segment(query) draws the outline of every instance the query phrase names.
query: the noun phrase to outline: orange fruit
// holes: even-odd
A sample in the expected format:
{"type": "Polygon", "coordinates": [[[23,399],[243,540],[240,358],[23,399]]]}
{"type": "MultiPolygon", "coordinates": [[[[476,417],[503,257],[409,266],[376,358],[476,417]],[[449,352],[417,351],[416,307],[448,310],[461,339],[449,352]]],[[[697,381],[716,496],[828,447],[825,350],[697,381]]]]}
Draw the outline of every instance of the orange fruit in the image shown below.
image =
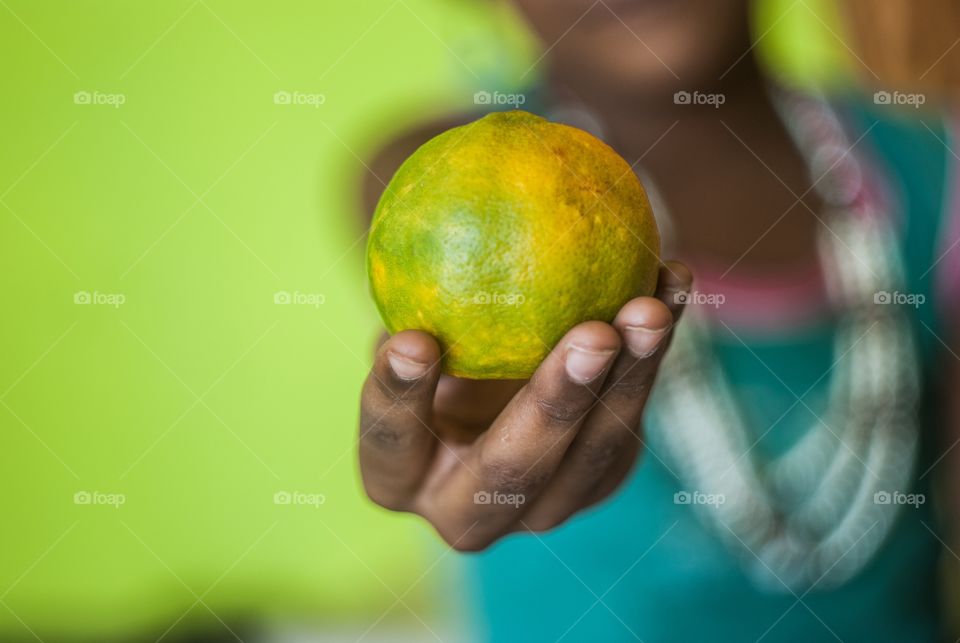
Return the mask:
{"type": "Polygon", "coordinates": [[[401,165],[380,199],[371,226],[367,249],[367,265],[373,298],[389,332],[418,328],[435,336],[441,345],[443,370],[451,375],[480,379],[528,377],[570,327],[587,320],[611,321],[624,303],[634,297],[654,293],[659,263],[659,234],[645,191],[628,163],[603,142],[583,131],[519,111],[492,113],[469,124],[446,131],[423,145],[401,165]]]}

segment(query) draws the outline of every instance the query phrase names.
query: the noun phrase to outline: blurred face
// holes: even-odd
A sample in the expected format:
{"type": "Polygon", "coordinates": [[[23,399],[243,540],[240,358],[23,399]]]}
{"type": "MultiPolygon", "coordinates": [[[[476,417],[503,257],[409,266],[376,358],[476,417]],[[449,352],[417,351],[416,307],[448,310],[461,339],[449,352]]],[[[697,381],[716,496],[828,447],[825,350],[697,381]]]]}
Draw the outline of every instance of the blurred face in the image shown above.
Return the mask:
{"type": "Polygon", "coordinates": [[[750,47],[748,20],[749,0],[605,0],[595,4],[595,0],[514,0],[545,48],[550,48],[548,57],[555,74],[575,87],[660,94],[706,86],[716,82],[750,47]]]}

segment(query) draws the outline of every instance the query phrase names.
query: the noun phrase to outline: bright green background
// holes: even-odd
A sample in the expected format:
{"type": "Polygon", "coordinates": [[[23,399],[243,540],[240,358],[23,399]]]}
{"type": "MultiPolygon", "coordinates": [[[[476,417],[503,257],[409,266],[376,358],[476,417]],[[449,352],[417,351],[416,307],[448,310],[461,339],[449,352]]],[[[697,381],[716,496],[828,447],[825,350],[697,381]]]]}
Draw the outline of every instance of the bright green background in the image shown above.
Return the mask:
{"type": "MultiPolygon", "coordinates": [[[[361,497],[355,460],[356,404],[377,324],[362,275],[362,239],[356,197],[363,168],[358,160],[403,123],[396,115],[400,105],[411,119],[467,102],[477,79],[504,57],[479,48],[497,31],[476,4],[407,0],[362,3],[186,1],[167,2],[3,0],[0,4],[0,263],[2,306],[0,362],[0,631],[45,637],[66,632],[121,632],[141,625],[161,631],[193,605],[197,595],[228,623],[232,614],[299,614],[371,621],[394,603],[438,555],[420,522],[375,509],[361,497]],[[73,494],[81,490],[126,494],[123,507],[74,505],[73,494]],[[274,505],[273,494],[282,490],[324,494],[322,507],[274,505]],[[120,307],[73,304],[75,292],[122,293],[127,301],[120,307]],[[122,107],[74,104],[77,91],[125,94],[122,107]],[[276,91],[324,94],[321,107],[274,104],[276,91]],[[322,306],[275,305],[277,291],[323,294],[322,306]]],[[[415,610],[426,609],[433,572],[402,599],[415,610]]],[[[184,621],[214,619],[201,604],[184,621]]],[[[385,620],[414,618],[401,606],[385,620]]]]}
{"type": "MultiPolygon", "coordinates": [[[[219,618],[309,615],[322,621],[370,622],[386,611],[385,623],[414,619],[394,595],[416,611],[431,611],[434,587],[448,562],[430,567],[442,552],[421,522],[376,510],[361,497],[354,451],[357,395],[377,326],[362,272],[363,246],[356,198],[364,157],[407,123],[468,105],[476,88],[507,90],[533,59],[529,44],[488,2],[411,0],[357,2],[185,0],[162,2],[0,0],[0,329],[0,636],[114,635],[145,627],[158,633],[183,614],[179,627],[219,618]],[[324,494],[322,507],[275,505],[272,496],[280,490],[324,494]],[[125,494],[121,508],[73,504],[76,491],[125,494]],[[122,107],[74,104],[78,91],[124,94],[122,107]],[[120,308],[73,303],[77,291],[123,294],[120,308]],[[320,107],[274,104],[277,91],[324,94],[320,107]],[[274,304],[277,291],[323,294],[321,306],[274,304]]],[[[793,61],[804,75],[810,61],[793,61]]]]}

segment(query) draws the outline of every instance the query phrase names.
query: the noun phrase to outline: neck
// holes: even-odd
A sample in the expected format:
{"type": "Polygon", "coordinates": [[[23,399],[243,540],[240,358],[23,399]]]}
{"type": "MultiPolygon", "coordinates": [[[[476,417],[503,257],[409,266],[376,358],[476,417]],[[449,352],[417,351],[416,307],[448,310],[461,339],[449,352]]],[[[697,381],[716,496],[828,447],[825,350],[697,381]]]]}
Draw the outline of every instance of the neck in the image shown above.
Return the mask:
{"type": "Polygon", "coordinates": [[[722,105],[675,104],[673,92],[662,92],[654,99],[630,101],[593,92],[585,105],[597,114],[605,126],[607,141],[631,163],[637,163],[652,177],[676,225],[675,256],[692,261],[703,259],[724,265],[765,270],[776,264],[797,264],[812,256],[814,227],[805,213],[819,209],[815,194],[807,194],[810,181],[806,164],[798,153],[775,108],[765,78],[754,60],[748,56],[727,74],[700,93],[722,95],[722,105]],[[796,205],[796,196],[805,194],[801,205],[796,205]],[[792,214],[780,222],[782,212],[792,214]]]}
{"type": "MultiPolygon", "coordinates": [[[[598,114],[606,127],[610,142],[632,160],[643,157],[643,165],[653,172],[659,166],[672,167],[679,161],[689,167],[690,162],[702,157],[702,150],[707,145],[717,149],[743,148],[736,136],[744,140],[787,141],[787,136],[768,91],[768,82],[753,56],[748,56],[714,83],[702,83],[697,92],[701,95],[714,95],[722,104],[718,107],[711,104],[696,105],[675,103],[673,91],[652,98],[625,100],[619,95],[591,94],[592,99],[583,101],[588,108],[598,114]]],[[[679,88],[693,95],[694,88],[679,88]]]]}

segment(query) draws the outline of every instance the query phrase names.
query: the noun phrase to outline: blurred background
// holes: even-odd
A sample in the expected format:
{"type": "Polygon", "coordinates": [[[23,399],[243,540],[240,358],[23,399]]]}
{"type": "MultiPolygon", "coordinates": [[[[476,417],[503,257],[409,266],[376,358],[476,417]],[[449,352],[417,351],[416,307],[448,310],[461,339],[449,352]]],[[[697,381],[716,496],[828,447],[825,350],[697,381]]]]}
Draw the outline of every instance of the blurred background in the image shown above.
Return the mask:
{"type": "MultiPolygon", "coordinates": [[[[474,91],[509,91],[535,81],[539,48],[506,6],[477,0],[371,0],[359,2],[176,0],[162,2],[0,0],[0,290],[3,294],[0,363],[0,640],[230,640],[260,636],[297,641],[308,632],[322,640],[461,640],[466,638],[457,563],[421,520],[380,511],[362,496],[355,459],[357,399],[379,323],[367,292],[362,260],[365,243],[359,197],[366,159],[389,138],[435,115],[472,109],[474,91]]],[[[853,52],[832,2],[773,0],[757,3],[755,26],[763,56],[785,81],[803,84],[846,83],[856,74],[853,52]]]]}

